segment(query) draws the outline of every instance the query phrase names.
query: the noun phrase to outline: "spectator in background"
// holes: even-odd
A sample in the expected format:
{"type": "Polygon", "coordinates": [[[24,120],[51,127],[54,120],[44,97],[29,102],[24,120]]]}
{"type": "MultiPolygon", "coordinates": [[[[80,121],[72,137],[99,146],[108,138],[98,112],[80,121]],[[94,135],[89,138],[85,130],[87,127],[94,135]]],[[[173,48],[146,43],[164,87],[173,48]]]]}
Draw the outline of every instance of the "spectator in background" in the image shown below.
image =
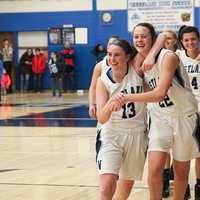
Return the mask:
{"type": "Polygon", "coordinates": [[[64,88],[66,91],[69,90],[72,92],[75,88],[74,82],[75,66],[75,60],[74,62],[75,56],[75,52],[73,48],[71,47],[69,42],[67,40],[64,45],[64,47],[61,51],[61,56],[63,57],[64,61],[65,72],[64,81],[64,88]]]}
{"type": "Polygon", "coordinates": [[[0,102],[1,100],[1,83],[3,70],[3,64],[1,56],[0,59],[0,102]]]}
{"type": "MultiPolygon", "coordinates": [[[[3,63],[4,67],[9,76],[12,77],[13,63],[13,48],[8,39],[7,38],[3,40],[3,50],[2,48],[3,63]]],[[[12,84],[10,84],[9,88],[7,88],[8,93],[12,93],[12,84]]]]}
{"type": "Polygon", "coordinates": [[[41,92],[42,90],[42,80],[45,69],[46,62],[46,58],[44,54],[43,54],[39,48],[36,48],[35,50],[35,54],[32,61],[32,69],[34,77],[34,90],[37,92],[41,92]]]}
{"type": "Polygon", "coordinates": [[[51,54],[50,59],[48,64],[50,73],[51,74],[52,86],[52,95],[55,96],[56,96],[56,90],[58,90],[58,96],[61,97],[62,95],[62,79],[64,71],[64,67],[63,62],[64,64],[64,60],[61,55],[60,57],[55,51],[53,52],[51,52],[51,54]]]}
{"type": "Polygon", "coordinates": [[[11,80],[9,75],[6,70],[6,69],[3,68],[3,72],[1,82],[1,86],[3,94],[4,95],[6,95],[9,87],[10,87],[11,83],[11,80]]]}
{"type": "Polygon", "coordinates": [[[107,53],[106,48],[102,45],[104,44],[100,44],[100,43],[96,45],[92,52],[93,52],[93,53],[96,57],[96,63],[100,62],[105,57],[107,53]]]}
{"type": "Polygon", "coordinates": [[[32,61],[34,56],[33,51],[30,47],[21,57],[20,60],[20,88],[21,92],[28,91],[28,90],[30,83],[30,76],[32,73],[32,61]]]}

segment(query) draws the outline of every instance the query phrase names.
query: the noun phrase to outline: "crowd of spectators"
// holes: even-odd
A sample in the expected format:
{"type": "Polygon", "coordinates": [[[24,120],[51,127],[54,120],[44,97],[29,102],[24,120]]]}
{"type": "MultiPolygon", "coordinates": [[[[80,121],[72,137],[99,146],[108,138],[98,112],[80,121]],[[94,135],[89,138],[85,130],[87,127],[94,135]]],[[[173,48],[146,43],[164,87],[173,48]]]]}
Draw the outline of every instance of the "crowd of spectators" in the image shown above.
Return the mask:
{"type": "MultiPolygon", "coordinates": [[[[63,92],[71,92],[75,91],[75,50],[68,41],[65,42],[63,48],[59,51],[55,51],[49,52],[49,58],[43,49],[37,48],[27,48],[25,52],[20,56],[19,61],[19,73],[16,72],[14,65],[14,61],[13,46],[11,40],[10,42],[7,38],[3,40],[3,47],[0,51],[0,72],[1,86],[1,90],[4,90],[3,94],[11,93],[15,90],[14,85],[16,79],[16,74],[19,74],[19,83],[20,83],[18,88],[20,92],[30,92],[28,91],[37,92],[42,92],[46,87],[43,80],[45,72],[49,73],[51,82],[52,96],[56,96],[56,92],[58,91],[58,96],[61,97],[63,92]],[[3,78],[6,74],[7,80],[7,84],[2,83],[3,78]]],[[[96,63],[103,59],[106,54],[106,49],[103,44],[98,43],[92,51],[96,58],[96,63]]]]}

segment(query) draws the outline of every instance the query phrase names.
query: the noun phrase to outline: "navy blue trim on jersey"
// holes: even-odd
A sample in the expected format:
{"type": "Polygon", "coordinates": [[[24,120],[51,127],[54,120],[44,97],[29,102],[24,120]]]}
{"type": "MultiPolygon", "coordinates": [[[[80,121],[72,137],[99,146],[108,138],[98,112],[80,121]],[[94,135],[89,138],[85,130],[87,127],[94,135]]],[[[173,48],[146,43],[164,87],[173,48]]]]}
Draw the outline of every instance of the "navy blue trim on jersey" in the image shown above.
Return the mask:
{"type": "Polygon", "coordinates": [[[177,68],[174,75],[174,77],[180,85],[181,85],[184,89],[185,85],[184,79],[183,79],[179,70],[180,68],[180,66],[178,66],[178,70],[177,68]]]}
{"type": "Polygon", "coordinates": [[[108,77],[112,83],[117,83],[113,80],[112,75],[112,70],[113,69],[109,68],[106,74],[107,74],[108,77]]]}
{"type": "Polygon", "coordinates": [[[195,140],[196,143],[199,151],[200,153],[200,113],[197,113],[197,117],[196,124],[194,131],[192,135],[195,140]]]}
{"type": "Polygon", "coordinates": [[[97,129],[96,143],[96,163],[97,161],[98,153],[99,153],[101,146],[102,143],[100,138],[101,136],[100,132],[101,134],[101,129],[97,129]]]}
{"type": "Polygon", "coordinates": [[[183,47],[183,51],[185,51],[185,53],[186,57],[191,58],[188,54],[186,49],[183,47]]]}
{"type": "Polygon", "coordinates": [[[156,56],[155,59],[155,63],[156,63],[161,52],[163,48],[162,47],[156,56]]]}
{"type": "Polygon", "coordinates": [[[127,71],[125,75],[127,75],[129,71],[129,65],[127,63],[127,71]]]}
{"type": "Polygon", "coordinates": [[[147,132],[149,132],[151,125],[151,118],[149,114],[148,119],[148,123],[147,132]]]}
{"type": "MultiPolygon", "coordinates": [[[[113,80],[112,75],[112,68],[109,68],[106,74],[107,74],[108,77],[112,83],[117,83],[113,80]]],[[[128,63],[127,65],[127,71],[125,75],[127,75],[129,70],[128,63]]]]}

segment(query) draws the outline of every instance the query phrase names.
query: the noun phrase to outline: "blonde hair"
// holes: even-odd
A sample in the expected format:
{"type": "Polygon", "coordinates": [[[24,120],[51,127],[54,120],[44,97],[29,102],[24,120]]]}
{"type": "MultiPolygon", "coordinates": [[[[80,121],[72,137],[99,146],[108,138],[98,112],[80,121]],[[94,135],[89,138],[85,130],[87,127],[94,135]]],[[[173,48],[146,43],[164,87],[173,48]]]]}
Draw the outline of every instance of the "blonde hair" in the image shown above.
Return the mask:
{"type": "Polygon", "coordinates": [[[173,37],[177,40],[178,38],[177,33],[174,31],[170,29],[164,29],[163,32],[167,32],[172,33],[173,37]]]}

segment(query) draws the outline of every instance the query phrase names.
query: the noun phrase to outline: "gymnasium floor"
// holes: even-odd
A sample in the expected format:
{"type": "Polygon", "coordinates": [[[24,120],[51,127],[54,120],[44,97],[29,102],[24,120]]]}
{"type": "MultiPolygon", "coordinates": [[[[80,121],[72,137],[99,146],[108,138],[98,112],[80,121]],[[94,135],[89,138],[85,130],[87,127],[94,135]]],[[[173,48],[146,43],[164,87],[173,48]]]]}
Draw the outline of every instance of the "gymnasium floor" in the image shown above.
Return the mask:
{"type": "MultiPolygon", "coordinates": [[[[88,107],[87,102],[87,94],[80,96],[76,94],[64,94],[64,98],[52,98],[50,93],[29,93],[27,94],[12,94],[2,98],[0,109],[0,196],[0,200],[98,200],[98,178],[95,166],[95,152],[94,148],[96,131],[95,126],[96,122],[89,118],[87,111],[88,107]]],[[[135,187],[129,199],[140,200],[148,200],[148,190],[146,180],[147,174],[146,166],[143,180],[136,183],[135,187]]],[[[194,183],[194,165],[192,161],[192,166],[190,176],[190,182],[193,189],[194,183]]]]}

